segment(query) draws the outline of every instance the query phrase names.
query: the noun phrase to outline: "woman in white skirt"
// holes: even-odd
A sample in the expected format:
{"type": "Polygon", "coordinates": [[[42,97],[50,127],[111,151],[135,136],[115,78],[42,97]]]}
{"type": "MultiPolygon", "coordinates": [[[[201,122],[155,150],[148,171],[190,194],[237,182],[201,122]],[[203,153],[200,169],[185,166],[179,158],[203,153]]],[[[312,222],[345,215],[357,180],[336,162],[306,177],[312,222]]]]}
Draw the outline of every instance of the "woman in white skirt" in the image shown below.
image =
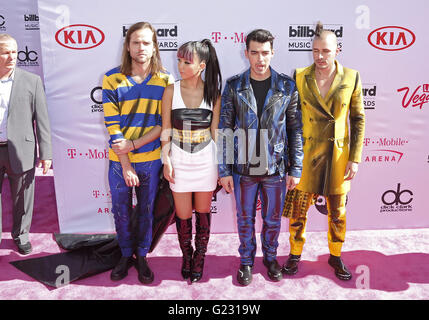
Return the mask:
{"type": "Polygon", "coordinates": [[[170,187],[173,193],[176,213],[176,224],[179,242],[183,255],[181,272],[184,279],[190,278],[191,282],[199,281],[203,274],[204,261],[210,234],[211,208],[212,195],[217,185],[218,171],[216,156],[215,132],[218,127],[220,110],[220,101],[222,81],[216,52],[209,39],[201,41],[191,41],[184,44],[177,50],[178,68],[182,79],[165,89],[162,101],[162,132],[161,136],[162,150],[162,158],[164,165],[164,176],[170,183],[170,187]],[[193,208],[195,209],[196,222],[195,251],[192,245],[192,218],[193,208]],[[205,70],[203,82],[202,75],[205,70]]]}

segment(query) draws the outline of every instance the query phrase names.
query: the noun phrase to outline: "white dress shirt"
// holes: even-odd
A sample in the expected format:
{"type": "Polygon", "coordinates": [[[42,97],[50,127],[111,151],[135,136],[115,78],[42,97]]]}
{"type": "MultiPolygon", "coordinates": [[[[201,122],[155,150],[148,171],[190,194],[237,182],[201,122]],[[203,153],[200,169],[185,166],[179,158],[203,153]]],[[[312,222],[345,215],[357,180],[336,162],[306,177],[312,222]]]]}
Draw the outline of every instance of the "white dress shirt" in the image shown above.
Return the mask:
{"type": "Polygon", "coordinates": [[[5,80],[0,80],[0,143],[8,141],[7,128],[8,110],[10,98],[14,76],[14,71],[9,78],[5,80]]]}

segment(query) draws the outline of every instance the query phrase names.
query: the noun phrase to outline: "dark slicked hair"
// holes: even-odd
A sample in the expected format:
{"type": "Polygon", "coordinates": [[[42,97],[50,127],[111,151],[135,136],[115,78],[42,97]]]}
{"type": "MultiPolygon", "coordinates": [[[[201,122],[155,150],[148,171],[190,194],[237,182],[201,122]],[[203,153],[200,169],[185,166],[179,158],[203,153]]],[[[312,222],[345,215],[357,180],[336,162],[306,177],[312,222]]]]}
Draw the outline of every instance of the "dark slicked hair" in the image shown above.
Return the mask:
{"type": "Polygon", "coordinates": [[[249,47],[250,41],[255,41],[261,43],[270,42],[271,49],[273,49],[273,43],[274,37],[268,30],[262,29],[257,29],[252,31],[247,35],[246,40],[246,50],[249,50],[249,47]]]}

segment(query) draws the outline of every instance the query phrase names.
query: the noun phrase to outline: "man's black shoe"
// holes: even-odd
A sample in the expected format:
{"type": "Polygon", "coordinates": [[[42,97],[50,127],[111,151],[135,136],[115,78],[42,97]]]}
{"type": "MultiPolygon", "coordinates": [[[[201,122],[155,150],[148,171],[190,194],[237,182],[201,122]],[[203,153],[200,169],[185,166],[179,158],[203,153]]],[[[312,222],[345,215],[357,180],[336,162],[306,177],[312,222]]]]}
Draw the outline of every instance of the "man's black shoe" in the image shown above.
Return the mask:
{"type": "Polygon", "coordinates": [[[344,264],[340,257],[335,257],[337,256],[330,255],[330,257],[328,261],[329,265],[334,268],[335,272],[335,276],[336,275],[338,279],[347,281],[351,279],[352,275],[344,264]]]}
{"type": "Polygon", "coordinates": [[[18,248],[18,252],[23,255],[27,255],[31,253],[32,251],[32,246],[30,242],[26,242],[28,243],[22,244],[16,243],[16,244],[18,248]]]}
{"type": "Polygon", "coordinates": [[[297,273],[298,271],[298,264],[301,258],[301,255],[294,255],[290,254],[288,259],[286,263],[283,265],[282,270],[283,273],[289,275],[293,275],[297,273]]]}
{"type": "Polygon", "coordinates": [[[127,276],[129,268],[133,265],[133,258],[131,257],[121,257],[118,263],[113,269],[111,273],[110,277],[112,281],[117,281],[121,280],[127,276]]]}
{"type": "Polygon", "coordinates": [[[266,261],[264,258],[263,260],[263,264],[267,267],[268,271],[268,275],[271,280],[277,282],[281,280],[282,280],[283,276],[282,273],[282,269],[280,265],[278,263],[276,259],[275,259],[271,261],[266,261]]]}
{"type": "Polygon", "coordinates": [[[138,256],[137,259],[137,264],[138,278],[141,283],[145,284],[149,284],[153,282],[154,278],[154,274],[150,268],[147,262],[146,257],[138,256]]]}
{"type": "Polygon", "coordinates": [[[253,266],[245,265],[240,265],[240,267],[237,273],[237,280],[241,285],[246,286],[250,284],[252,280],[252,272],[253,266]]]}

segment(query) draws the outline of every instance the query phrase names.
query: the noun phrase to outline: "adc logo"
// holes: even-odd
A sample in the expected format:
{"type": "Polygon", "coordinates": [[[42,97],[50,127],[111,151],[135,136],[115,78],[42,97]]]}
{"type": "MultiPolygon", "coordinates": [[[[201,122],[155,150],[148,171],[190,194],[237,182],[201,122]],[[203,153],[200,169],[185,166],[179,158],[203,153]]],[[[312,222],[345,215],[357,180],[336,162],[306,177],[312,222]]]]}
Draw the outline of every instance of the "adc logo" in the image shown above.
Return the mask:
{"type": "Polygon", "coordinates": [[[6,21],[3,15],[0,15],[0,31],[5,31],[6,29],[5,25],[6,21]]]}
{"type": "Polygon", "coordinates": [[[90,93],[90,97],[92,101],[95,103],[91,105],[91,113],[96,112],[102,112],[104,111],[102,103],[102,88],[101,86],[97,86],[92,89],[90,93]]]}
{"type": "MultiPolygon", "coordinates": [[[[312,44],[313,38],[315,34],[315,28],[314,24],[290,24],[289,27],[289,36],[288,51],[312,51],[312,44]]],[[[335,24],[324,24],[324,29],[330,30],[336,34],[338,42],[338,47],[342,50],[343,42],[342,44],[343,32],[343,25],[335,24]]]]}
{"type": "Polygon", "coordinates": [[[373,30],[368,36],[368,42],[375,48],[380,50],[389,51],[396,51],[405,49],[409,47],[415,43],[416,37],[414,33],[410,30],[406,28],[397,26],[386,26],[373,30]]]}
{"type": "Polygon", "coordinates": [[[419,85],[413,92],[411,95],[409,95],[410,89],[409,87],[404,87],[396,90],[399,92],[404,91],[404,95],[402,100],[402,104],[403,108],[407,108],[411,104],[412,107],[419,107],[419,109],[422,109],[423,105],[424,104],[429,102],[429,84],[422,84],[424,85],[419,85]],[[418,93],[420,89],[422,89],[422,93],[418,93]]]}
{"type": "Polygon", "coordinates": [[[56,41],[62,46],[66,48],[80,50],[90,49],[98,46],[104,42],[105,36],[103,32],[98,28],[93,26],[82,24],[76,24],[74,25],[70,25],[62,28],[56,32],[55,37],[56,41]]]}
{"type": "Polygon", "coordinates": [[[399,182],[395,190],[388,190],[383,193],[381,199],[384,205],[380,208],[380,213],[385,212],[411,212],[413,207],[409,204],[413,201],[413,191],[406,189],[402,190],[399,182]]]}
{"type": "MultiPolygon", "coordinates": [[[[154,23],[152,24],[156,31],[158,42],[158,47],[160,51],[177,51],[178,47],[178,25],[175,23],[154,23]]],[[[122,30],[122,34],[124,38],[131,24],[123,25],[122,30]]]]}
{"type": "Polygon", "coordinates": [[[25,46],[25,50],[18,51],[17,58],[17,65],[22,67],[35,66],[39,66],[38,60],[38,56],[37,52],[33,50],[29,50],[28,46],[25,46]]]}
{"type": "MultiPolygon", "coordinates": [[[[323,196],[319,196],[315,202],[315,206],[316,208],[321,214],[326,215],[328,214],[327,204],[326,202],[326,198],[323,196]]],[[[348,195],[346,195],[346,200],[345,205],[347,205],[348,201],[348,195]]]]}

